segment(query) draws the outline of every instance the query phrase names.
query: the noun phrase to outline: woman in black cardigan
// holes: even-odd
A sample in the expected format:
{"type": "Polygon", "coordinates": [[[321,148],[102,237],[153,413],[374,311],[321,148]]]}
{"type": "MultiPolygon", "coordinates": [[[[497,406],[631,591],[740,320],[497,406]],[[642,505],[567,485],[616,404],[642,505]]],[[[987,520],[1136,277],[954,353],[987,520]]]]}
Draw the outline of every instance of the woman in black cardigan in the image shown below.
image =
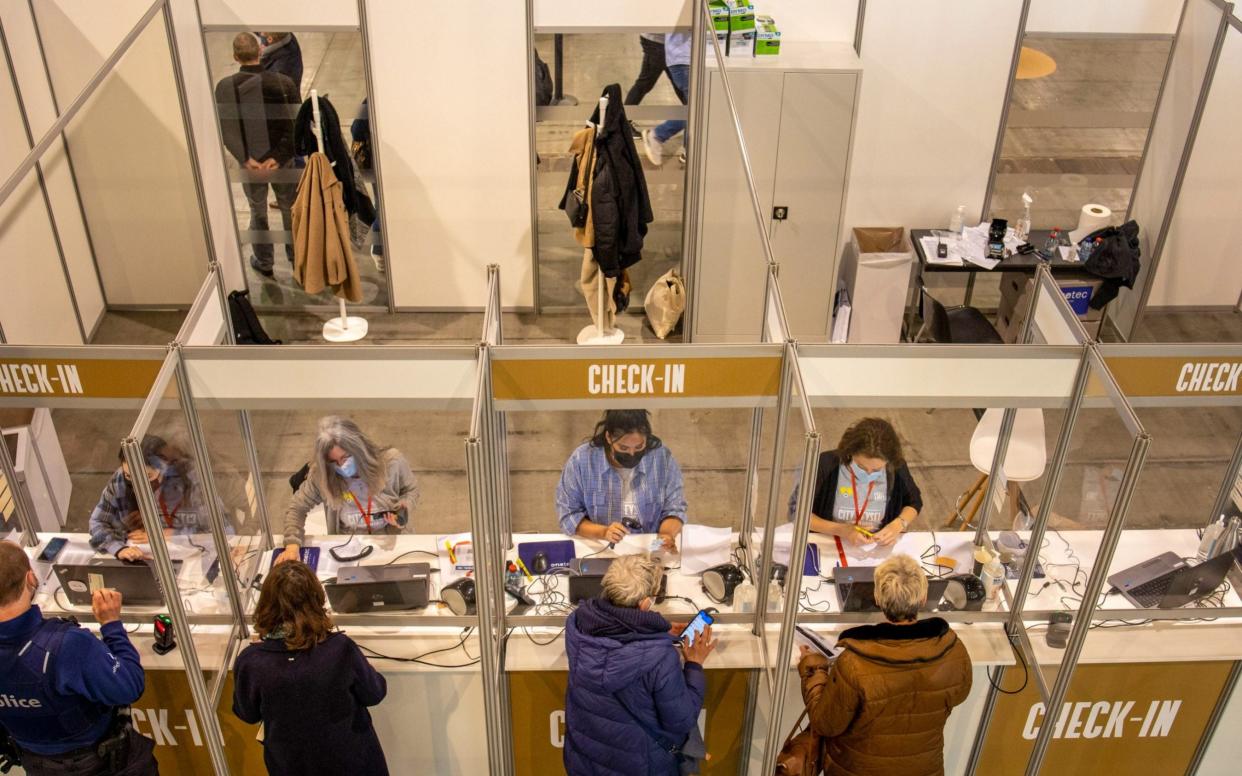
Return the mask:
{"type": "MultiPolygon", "coordinates": [[[[874,542],[884,546],[892,545],[914,521],[923,505],[921,494],[905,463],[900,442],[891,423],[879,418],[863,418],[846,429],[836,449],[820,454],[810,526],[812,531],[832,535],[847,545],[859,545],[874,542]]],[[[790,502],[791,517],[797,500],[799,486],[795,486],[790,502]]]]}
{"type": "Polygon", "coordinates": [[[299,560],[274,566],[262,587],[253,622],[258,640],[245,648],[236,661],[233,712],[246,723],[263,723],[264,761],[272,776],[301,776],[349,774],[385,776],[389,771],[367,707],[377,705],[386,695],[386,680],[371,666],[355,643],[343,633],[333,631],[333,623],[326,610],[324,589],[312,570],[299,560]]]}

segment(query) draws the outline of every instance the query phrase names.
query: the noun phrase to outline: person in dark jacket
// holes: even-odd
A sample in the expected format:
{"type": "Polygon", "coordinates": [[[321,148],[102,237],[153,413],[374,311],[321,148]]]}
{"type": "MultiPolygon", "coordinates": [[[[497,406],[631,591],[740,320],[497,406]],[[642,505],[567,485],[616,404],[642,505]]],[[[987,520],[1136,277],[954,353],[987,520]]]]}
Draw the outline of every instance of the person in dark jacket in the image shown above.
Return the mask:
{"type": "Polygon", "coordinates": [[[660,567],[649,556],[623,556],[613,562],[604,576],[602,597],[583,602],[567,619],[566,639],[569,673],[565,710],[566,727],[563,760],[568,776],[665,776],[679,773],[678,758],[668,751],[669,745],[682,746],[695,728],[707,686],[701,665],[715,647],[709,625],[691,646],[675,647],[675,640],[685,625],[673,626],[660,614],[650,610],[660,579],[660,567]]]}
{"type": "Polygon", "coordinates": [[[368,709],[382,701],[386,694],[386,680],[371,666],[355,643],[343,633],[333,631],[333,622],[326,611],[324,589],[310,568],[298,560],[275,565],[264,582],[253,620],[257,641],[243,650],[236,661],[233,712],[246,723],[263,723],[264,762],[271,776],[324,776],[347,773],[362,776],[385,776],[389,770],[368,709]]]}
{"type": "Polygon", "coordinates": [[[916,619],[927,598],[928,580],[916,560],[907,555],[894,555],[875,570],[875,597],[888,622],[844,630],[837,642],[839,652],[834,661],[803,646],[798,668],[812,732],[824,738],[824,776],[944,776],[944,728],[953,708],[967,700],[973,683],[970,655],[943,618],[916,619]]]}
{"type": "Polygon", "coordinates": [[[299,95],[303,74],[303,59],[299,42],[292,32],[267,32],[262,34],[265,41],[260,61],[264,70],[281,74],[289,78],[298,89],[299,95]]]}
{"type": "MultiPolygon", "coordinates": [[[[640,261],[644,239],[653,216],[649,195],[641,162],[626,118],[619,84],[610,84],[603,93],[609,100],[603,127],[597,131],[595,168],[590,193],[590,210],[594,231],[593,256],[605,276],[611,278],[620,277],[621,271],[640,261]]],[[[600,116],[597,106],[591,120],[598,125],[600,116]]]]}
{"type": "Polygon", "coordinates": [[[19,747],[23,768],[29,776],[117,774],[158,774],[153,741],[137,733],[122,710],[142,697],[146,682],[140,659],[120,619],[122,596],[117,590],[101,589],[92,593],[92,610],[100,625],[100,640],[72,621],[45,618],[33,601],[39,583],[26,554],[17,544],[0,541],[0,699],[0,723],[19,747]]]}
{"type": "MultiPolygon", "coordinates": [[[[845,544],[859,545],[874,542],[886,546],[894,544],[916,519],[923,506],[921,493],[904,460],[900,440],[890,422],[877,418],[863,418],[845,430],[836,449],[820,454],[810,527],[812,531],[832,535],[845,544]]],[[[790,498],[789,514],[792,521],[801,483],[797,483],[790,498]]]]}
{"type": "MultiPolygon", "coordinates": [[[[265,70],[260,63],[260,47],[257,38],[249,32],[243,32],[234,37],[233,54],[240,67],[239,72],[221,80],[215,87],[215,99],[219,109],[222,138],[225,146],[241,167],[242,183],[251,214],[249,225],[251,231],[268,231],[268,188],[274,191],[285,231],[292,230],[291,208],[297,192],[297,181],[270,180],[271,174],[293,169],[294,145],[292,110],[300,101],[299,91],[292,80],[279,73],[265,70]]],[[[274,276],[272,242],[260,237],[252,246],[251,268],[269,278],[274,276]]],[[[285,244],[286,257],[292,262],[292,247],[290,242],[285,244]]]]}

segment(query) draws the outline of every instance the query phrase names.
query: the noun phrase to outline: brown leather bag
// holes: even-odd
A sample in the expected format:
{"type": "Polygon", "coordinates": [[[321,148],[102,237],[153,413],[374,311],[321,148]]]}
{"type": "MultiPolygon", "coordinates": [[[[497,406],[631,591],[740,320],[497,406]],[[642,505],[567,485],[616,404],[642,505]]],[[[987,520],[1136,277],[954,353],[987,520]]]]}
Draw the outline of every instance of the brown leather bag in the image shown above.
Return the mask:
{"type": "Polygon", "coordinates": [[[823,768],[823,739],[810,726],[798,732],[808,715],[806,708],[798,719],[778,754],[774,776],[818,776],[823,768]]]}

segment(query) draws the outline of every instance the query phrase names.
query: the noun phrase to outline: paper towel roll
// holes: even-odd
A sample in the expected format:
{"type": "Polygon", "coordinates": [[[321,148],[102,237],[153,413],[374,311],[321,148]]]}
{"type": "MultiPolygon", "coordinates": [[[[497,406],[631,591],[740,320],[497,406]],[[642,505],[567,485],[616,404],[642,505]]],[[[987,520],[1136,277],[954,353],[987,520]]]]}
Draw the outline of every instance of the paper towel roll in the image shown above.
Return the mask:
{"type": "Polygon", "coordinates": [[[1109,225],[1112,217],[1112,211],[1107,207],[1097,204],[1087,204],[1082,207],[1077,228],[1068,235],[1075,244],[1092,232],[1109,225]]]}

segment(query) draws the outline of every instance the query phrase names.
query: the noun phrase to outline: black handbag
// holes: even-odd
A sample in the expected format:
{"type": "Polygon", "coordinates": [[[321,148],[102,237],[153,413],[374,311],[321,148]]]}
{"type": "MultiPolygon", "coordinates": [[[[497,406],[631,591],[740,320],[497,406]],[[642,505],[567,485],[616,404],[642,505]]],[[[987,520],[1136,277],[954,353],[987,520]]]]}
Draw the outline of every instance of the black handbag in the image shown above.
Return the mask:
{"type": "MultiPolygon", "coordinates": [[[[588,155],[588,162],[586,166],[586,180],[576,182],[580,184],[570,190],[565,198],[564,207],[571,224],[575,228],[585,228],[589,212],[590,183],[595,161],[594,138],[591,143],[586,151],[588,155]]],[[[575,162],[575,173],[579,168],[575,162]]]]}

